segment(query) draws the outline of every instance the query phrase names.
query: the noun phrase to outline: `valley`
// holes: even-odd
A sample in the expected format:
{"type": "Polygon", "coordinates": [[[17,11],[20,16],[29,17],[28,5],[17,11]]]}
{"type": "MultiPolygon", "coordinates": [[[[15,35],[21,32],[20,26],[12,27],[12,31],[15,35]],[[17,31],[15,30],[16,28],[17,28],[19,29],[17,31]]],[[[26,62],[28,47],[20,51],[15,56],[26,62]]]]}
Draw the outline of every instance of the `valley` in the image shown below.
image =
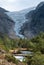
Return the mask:
{"type": "Polygon", "coordinates": [[[0,8],[0,65],[44,65],[44,2],[42,2],[35,7],[30,8],[19,11],[13,12],[8,11],[2,8],[0,8]]]}
{"type": "Polygon", "coordinates": [[[15,23],[14,29],[16,33],[17,36],[21,38],[25,38],[24,35],[20,34],[20,31],[21,27],[23,24],[24,23],[27,21],[26,16],[26,14],[30,11],[35,9],[35,7],[26,9],[16,12],[6,12],[6,13],[15,23]]]}

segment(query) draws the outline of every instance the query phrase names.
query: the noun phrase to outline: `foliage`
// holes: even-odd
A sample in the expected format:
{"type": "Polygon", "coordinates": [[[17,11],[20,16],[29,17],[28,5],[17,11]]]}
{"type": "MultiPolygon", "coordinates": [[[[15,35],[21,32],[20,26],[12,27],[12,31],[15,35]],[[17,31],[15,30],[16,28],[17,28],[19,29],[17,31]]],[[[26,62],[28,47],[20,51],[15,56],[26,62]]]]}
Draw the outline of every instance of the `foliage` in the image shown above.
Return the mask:
{"type": "Polygon", "coordinates": [[[44,55],[40,54],[36,54],[32,57],[31,61],[32,59],[31,65],[44,65],[44,55]]]}
{"type": "MultiPolygon", "coordinates": [[[[5,49],[3,50],[9,51],[11,49],[19,48],[23,48],[32,49],[32,50],[34,53],[35,54],[31,57],[27,57],[25,61],[23,61],[29,64],[27,65],[31,64],[29,65],[44,65],[44,33],[40,33],[39,35],[29,40],[30,39],[12,39],[5,35],[6,36],[2,37],[0,35],[0,48],[5,49]]],[[[10,55],[6,56],[6,58],[8,61],[17,62],[15,58],[12,57],[14,56],[8,56],[10,55]]]]}
{"type": "Polygon", "coordinates": [[[17,61],[15,57],[12,56],[14,55],[5,55],[5,59],[9,62],[12,62],[17,64],[18,63],[18,59],[17,61]]]}

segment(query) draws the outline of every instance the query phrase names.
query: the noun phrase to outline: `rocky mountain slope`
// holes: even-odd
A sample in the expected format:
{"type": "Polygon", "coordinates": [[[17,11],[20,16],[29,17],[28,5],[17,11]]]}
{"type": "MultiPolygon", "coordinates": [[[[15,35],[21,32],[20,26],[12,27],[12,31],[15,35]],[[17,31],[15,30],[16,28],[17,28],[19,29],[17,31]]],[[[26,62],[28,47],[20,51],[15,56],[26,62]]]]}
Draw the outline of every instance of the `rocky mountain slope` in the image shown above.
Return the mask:
{"type": "Polygon", "coordinates": [[[16,37],[15,36],[14,27],[15,23],[10,17],[9,18],[5,12],[8,12],[2,8],[0,8],[0,33],[5,34],[12,38],[16,37]]]}
{"type": "Polygon", "coordinates": [[[44,32],[44,2],[41,2],[36,8],[36,9],[31,11],[27,14],[26,15],[26,19],[29,20],[25,22],[21,28],[20,33],[21,34],[22,34],[28,38],[32,38],[33,37],[41,32],[44,32]]]}
{"type": "Polygon", "coordinates": [[[15,12],[9,12],[1,8],[0,9],[0,33],[8,34],[10,36],[8,37],[14,38],[18,37],[25,38],[23,37],[31,38],[40,33],[40,32],[44,32],[44,2],[41,2],[36,8],[34,7],[35,8],[30,8],[19,11],[15,12]]]}

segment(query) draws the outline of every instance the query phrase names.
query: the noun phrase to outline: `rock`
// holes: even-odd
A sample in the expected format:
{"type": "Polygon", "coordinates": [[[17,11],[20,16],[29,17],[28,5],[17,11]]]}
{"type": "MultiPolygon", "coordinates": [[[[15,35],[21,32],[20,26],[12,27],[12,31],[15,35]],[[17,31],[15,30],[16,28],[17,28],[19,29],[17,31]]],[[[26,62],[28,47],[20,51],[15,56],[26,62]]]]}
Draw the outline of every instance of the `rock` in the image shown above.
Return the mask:
{"type": "Polygon", "coordinates": [[[5,12],[7,12],[5,9],[1,8],[0,9],[0,32],[3,36],[4,34],[9,36],[11,38],[15,38],[16,37],[14,29],[15,23],[5,12]]]}
{"type": "Polygon", "coordinates": [[[20,33],[24,35],[25,37],[30,38],[31,38],[37,35],[41,32],[44,32],[44,2],[41,3],[37,6],[35,10],[33,10],[26,14],[27,22],[26,20],[26,24],[25,22],[21,28],[20,33]]]}

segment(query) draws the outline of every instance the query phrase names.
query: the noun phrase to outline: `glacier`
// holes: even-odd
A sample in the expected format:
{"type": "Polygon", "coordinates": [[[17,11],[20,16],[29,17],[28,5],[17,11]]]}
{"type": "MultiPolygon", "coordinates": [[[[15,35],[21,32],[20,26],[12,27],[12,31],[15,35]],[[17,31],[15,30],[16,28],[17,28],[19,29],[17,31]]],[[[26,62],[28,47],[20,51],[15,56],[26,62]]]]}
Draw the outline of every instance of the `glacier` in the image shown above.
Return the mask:
{"type": "Polygon", "coordinates": [[[10,18],[11,16],[11,18],[15,23],[14,31],[15,31],[17,36],[21,38],[25,38],[24,35],[20,34],[19,32],[21,28],[21,27],[23,24],[23,22],[24,24],[27,20],[25,16],[29,11],[30,13],[30,11],[35,9],[35,7],[31,8],[28,8],[23,10],[11,12],[6,12],[6,13],[10,18]]]}

